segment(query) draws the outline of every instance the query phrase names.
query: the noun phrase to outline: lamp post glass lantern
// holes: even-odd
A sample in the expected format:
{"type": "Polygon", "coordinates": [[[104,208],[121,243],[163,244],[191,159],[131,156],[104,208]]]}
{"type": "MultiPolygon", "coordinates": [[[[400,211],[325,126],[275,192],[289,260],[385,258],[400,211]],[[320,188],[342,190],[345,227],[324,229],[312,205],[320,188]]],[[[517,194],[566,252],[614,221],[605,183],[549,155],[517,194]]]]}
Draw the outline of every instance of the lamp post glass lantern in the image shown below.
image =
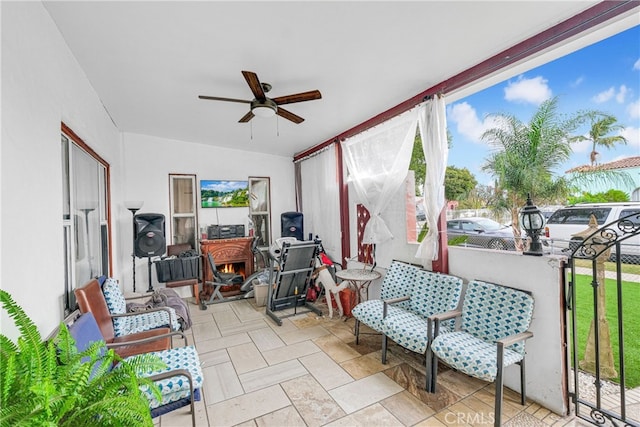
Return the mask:
{"type": "Polygon", "coordinates": [[[542,246],[539,237],[545,223],[544,217],[539,209],[533,204],[529,194],[527,197],[527,202],[520,212],[520,222],[523,228],[531,240],[529,247],[529,249],[522,252],[526,255],[530,255],[539,256],[543,255],[542,246]]]}

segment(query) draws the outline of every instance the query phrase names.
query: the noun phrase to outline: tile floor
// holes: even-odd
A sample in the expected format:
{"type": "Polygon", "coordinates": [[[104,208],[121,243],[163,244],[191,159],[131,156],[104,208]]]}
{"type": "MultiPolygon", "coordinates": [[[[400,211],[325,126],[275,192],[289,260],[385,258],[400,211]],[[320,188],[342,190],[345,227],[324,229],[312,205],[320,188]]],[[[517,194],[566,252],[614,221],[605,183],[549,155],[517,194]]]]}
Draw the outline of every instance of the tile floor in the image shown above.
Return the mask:
{"type": "MultiPolygon", "coordinates": [[[[439,370],[437,394],[424,392],[425,372],[422,358],[391,343],[386,366],[380,363],[380,335],[363,334],[357,346],[353,335],[354,319],[328,318],[326,305],[319,304],[326,316],[307,313],[285,318],[281,327],[264,314],[264,307],[259,307],[250,299],[209,305],[206,311],[189,303],[193,326],[187,333],[190,343],[195,343],[202,363],[204,376],[203,399],[196,404],[197,426],[368,426],[397,426],[492,425],[494,385],[445,369],[439,370]]],[[[518,394],[506,389],[503,410],[503,424],[509,426],[579,426],[582,422],[569,418],[563,418],[532,402],[521,407],[518,394]]],[[[155,419],[155,425],[162,427],[191,426],[189,408],[185,407],[155,419]]]]}

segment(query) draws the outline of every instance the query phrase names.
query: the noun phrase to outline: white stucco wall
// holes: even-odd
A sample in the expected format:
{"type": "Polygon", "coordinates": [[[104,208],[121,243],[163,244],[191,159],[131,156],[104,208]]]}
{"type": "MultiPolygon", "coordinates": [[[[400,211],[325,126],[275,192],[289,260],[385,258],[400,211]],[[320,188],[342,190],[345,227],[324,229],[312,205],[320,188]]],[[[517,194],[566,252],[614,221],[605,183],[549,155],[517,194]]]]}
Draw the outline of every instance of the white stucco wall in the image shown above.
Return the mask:
{"type": "MultiPolygon", "coordinates": [[[[2,26],[2,134],[0,178],[2,182],[0,224],[0,287],[8,291],[34,321],[43,335],[47,335],[62,320],[63,306],[62,176],[60,143],[61,121],[66,124],[111,166],[112,275],[121,280],[127,290],[131,290],[132,216],[123,206],[124,200],[144,200],[143,212],[157,212],[169,215],[169,173],[196,174],[198,179],[245,179],[249,176],[271,176],[272,228],[273,236],[280,236],[280,212],[295,210],[293,159],[252,153],[135,134],[122,134],[113,122],[41,2],[0,2],[2,26]]],[[[248,209],[240,208],[224,209],[210,209],[198,211],[200,223],[247,224],[248,209]]],[[[3,311],[0,325],[3,334],[12,337],[19,335],[3,311]]],[[[137,260],[137,283],[147,283],[147,260],[137,260]]]]}
{"type": "MultiPolygon", "coordinates": [[[[474,279],[500,284],[531,292],[534,299],[534,312],[530,329],[534,335],[526,344],[527,353],[526,362],[527,397],[555,412],[563,415],[567,413],[566,400],[563,395],[563,377],[562,328],[564,312],[561,302],[562,291],[560,261],[562,257],[552,256],[526,256],[516,252],[496,251],[458,247],[449,247],[449,273],[462,278],[467,282],[474,279]]],[[[519,369],[516,365],[505,370],[505,385],[519,392],[520,388],[519,369]]]]}
{"type": "MultiPolygon", "coordinates": [[[[119,162],[122,144],[120,134],[106,112],[84,73],[75,60],[50,17],[40,2],[1,2],[2,104],[2,142],[1,168],[2,182],[0,223],[2,254],[0,258],[0,286],[8,291],[34,321],[43,334],[47,334],[61,321],[63,288],[62,194],[61,147],[61,121],[66,124],[112,166],[112,197],[119,198],[122,186],[119,162]]],[[[13,325],[2,312],[2,332],[10,336],[15,332],[13,325]]],[[[117,234],[112,238],[117,246],[117,234]]],[[[118,269],[117,259],[113,268],[118,269]]]]}
{"type": "MultiPolygon", "coordinates": [[[[167,222],[166,226],[167,238],[170,244],[169,174],[196,174],[198,192],[200,179],[216,179],[245,180],[250,176],[270,176],[271,192],[272,237],[280,237],[280,213],[288,211],[295,211],[294,174],[294,165],[291,158],[229,149],[201,144],[184,142],[137,134],[124,133],[124,164],[126,188],[124,192],[124,199],[112,205],[113,211],[119,213],[117,224],[122,243],[118,249],[120,263],[123,267],[118,276],[126,291],[132,291],[132,219],[131,214],[121,203],[125,200],[140,200],[145,203],[139,213],[148,212],[164,214],[167,222]]],[[[198,219],[200,225],[218,224],[244,224],[247,231],[248,219],[248,208],[235,208],[203,209],[198,206],[198,219]]],[[[148,269],[146,259],[137,259],[136,264],[136,289],[139,290],[148,283],[148,269]]],[[[189,291],[185,288],[175,289],[186,297],[189,291]]],[[[152,284],[156,286],[155,270],[152,270],[152,284]]]]}

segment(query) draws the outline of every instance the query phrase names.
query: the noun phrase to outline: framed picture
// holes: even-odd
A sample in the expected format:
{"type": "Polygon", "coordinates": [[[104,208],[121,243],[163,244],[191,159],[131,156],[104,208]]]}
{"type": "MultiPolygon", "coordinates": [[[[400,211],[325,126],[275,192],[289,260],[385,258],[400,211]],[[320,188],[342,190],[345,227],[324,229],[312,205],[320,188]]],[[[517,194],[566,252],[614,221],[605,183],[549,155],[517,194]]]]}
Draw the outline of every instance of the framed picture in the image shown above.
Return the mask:
{"type": "Polygon", "coordinates": [[[250,216],[253,223],[255,233],[258,238],[258,246],[262,248],[267,247],[271,244],[271,226],[270,203],[270,177],[249,177],[249,182],[250,216]]]}
{"type": "Polygon", "coordinates": [[[249,185],[248,181],[232,180],[200,180],[201,208],[216,208],[239,207],[249,207],[249,185]]]}

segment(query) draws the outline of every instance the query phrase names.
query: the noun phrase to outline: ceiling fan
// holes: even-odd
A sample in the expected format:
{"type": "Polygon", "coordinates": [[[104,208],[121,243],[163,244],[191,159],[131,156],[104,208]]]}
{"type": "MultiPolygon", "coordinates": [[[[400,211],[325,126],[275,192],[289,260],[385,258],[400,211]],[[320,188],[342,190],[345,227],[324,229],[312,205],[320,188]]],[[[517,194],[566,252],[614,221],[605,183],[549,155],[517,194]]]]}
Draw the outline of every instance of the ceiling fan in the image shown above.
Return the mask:
{"type": "Polygon", "coordinates": [[[281,105],[318,99],[321,99],[321,93],[317,90],[273,98],[266,97],[266,94],[271,90],[272,86],[268,83],[261,83],[256,73],[249,71],[241,71],[255,98],[252,100],[248,100],[200,95],[199,99],[245,103],[250,104],[250,111],[239,120],[240,124],[248,122],[255,116],[264,117],[270,117],[276,114],[297,124],[303,122],[304,118],[280,107],[281,105]]]}

